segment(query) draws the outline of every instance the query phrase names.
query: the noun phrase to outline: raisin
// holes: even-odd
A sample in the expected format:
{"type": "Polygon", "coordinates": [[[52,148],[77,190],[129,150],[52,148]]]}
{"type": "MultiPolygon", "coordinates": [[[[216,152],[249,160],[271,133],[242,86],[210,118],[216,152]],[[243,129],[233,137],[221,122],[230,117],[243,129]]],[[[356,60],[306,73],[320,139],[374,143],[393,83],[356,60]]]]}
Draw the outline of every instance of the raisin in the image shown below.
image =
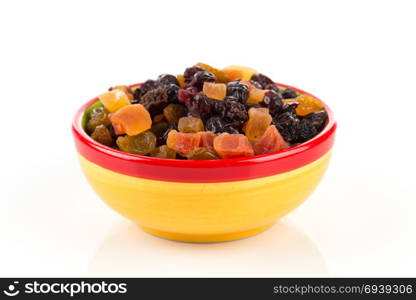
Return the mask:
{"type": "Polygon", "coordinates": [[[254,81],[258,82],[261,86],[262,89],[266,89],[266,86],[274,83],[271,79],[263,74],[259,73],[252,75],[251,80],[254,81]]]}
{"type": "Polygon", "coordinates": [[[282,95],[283,99],[288,99],[295,98],[297,97],[297,93],[293,89],[287,88],[282,92],[282,95]]]}
{"type": "Polygon", "coordinates": [[[227,123],[233,124],[234,126],[239,127],[248,120],[247,112],[245,107],[242,103],[232,100],[235,98],[227,98],[223,101],[217,101],[213,103],[213,109],[216,115],[220,117],[227,123]]]}
{"type": "Polygon", "coordinates": [[[211,73],[204,70],[195,73],[192,79],[189,83],[188,86],[197,88],[200,92],[202,90],[204,82],[215,82],[215,76],[211,73]]]}
{"type": "Polygon", "coordinates": [[[103,125],[99,125],[97,126],[96,126],[91,136],[94,140],[104,145],[108,146],[112,146],[114,142],[111,134],[109,130],[103,125]]]}
{"type": "Polygon", "coordinates": [[[206,148],[197,148],[195,149],[186,155],[189,160],[208,160],[219,159],[219,157],[212,149],[206,148]]]}
{"type": "Polygon", "coordinates": [[[310,121],[311,123],[316,129],[319,132],[323,129],[328,119],[328,116],[326,111],[325,110],[321,110],[319,111],[313,112],[305,116],[304,119],[306,119],[310,121]]]}
{"type": "Polygon", "coordinates": [[[269,113],[273,116],[277,115],[281,110],[283,106],[282,98],[280,94],[272,90],[268,90],[265,94],[262,102],[260,102],[261,106],[265,107],[269,109],[269,113]]]}
{"type": "Polygon", "coordinates": [[[252,80],[249,80],[249,83],[253,86],[258,89],[262,89],[262,87],[260,83],[256,81],[252,80]]]}
{"type": "Polygon", "coordinates": [[[220,117],[216,116],[209,118],[206,122],[205,128],[208,132],[209,131],[216,133],[220,133],[223,132],[223,128],[224,128],[226,124],[220,117]]]}
{"type": "Polygon", "coordinates": [[[198,133],[196,132],[204,131],[204,125],[201,119],[193,117],[182,117],[181,119],[180,117],[178,124],[178,128],[180,132],[189,133],[198,133]]]}
{"type": "Polygon", "coordinates": [[[283,99],[282,93],[278,86],[274,84],[269,84],[264,88],[267,90],[271,90],[277,93],[278,95],[279,93],[280,98],[283,99]]]}
{"type": "Polygon", "coordinates": [[[176,158],[176,152],[165,145],[163,145],[156,148],[151,152],[150,151],[150,156],[159,158],[174,159],[176,158]]]}
{"type": "Polygon", "coordinates": [[[222,132],[224,132],[232,134],[237,134],[241,133],[239,129],[237,129],[234,125],[230,124],[226,124],[223,128],[222,132]]]}
{"type": "Polygon", "coordinates": [[[306,118],[304,118],[300,121],[298,131],[298,137],[297,142],[304,142],[312,138],[318,134],[318,130],[315,127],[311,120],[306,118]]]}
{"type": "Polygon", "coordinates": [[[285,112],[280,114],[274,120],[274,124],[280,133],[286,141],[290,143],[295,142],[297,141],[298,137],[299,125],[300,121],[298,117],[294,114],[289,112],[285,112]]]}
{"type": "Polygon", "coordinates": [[[148,92],[157,88],[158,86],[157,82],[154,80],[146,80],[140,87],[140,91],[141,97],[145,95],[148,92]]]}
{"type": "Polygon", "coordinates": [[[174,84],[167,84],[165,85],[161,85],[161,88],[165,90],[167,94],[169,103],[177,103],[178,101],[178,96],[179,86],[174,84]]]}
{"type": "Polygon", "coordinates": [[[185,103],[188,109],[188,114],[191,116],[195,117],[200,118],[204,121],[206,121],[212,114],[212,104],[215,102],[225,102],[223,101],[218,101],[207,98],[202,92],[200,92],[194,96],[189,98],[189,101],[185,103]]]}
{"type": "Polygon", "coordinates": [[[194,67],[187,68],[184,73],[183,75],[184,77],[184,81],[187,85],[188,84],[192,81],[194,74],[200,71],[204,71],[204,69],[198,66],[192,66],[194,67]]]}
{"type": "Polygon", "coordinates": [[[141,155],[146,155],[155,149],[156,145],[156,136],[150,131],[146,131],[134,136],[122,136],[118,137],[116,142],[120,150],[130,153],[141,155]]]}
{"type": "Polygon", "coordinates": [[[88,133],[92,133],[95,129],[96,127],[100,125],[109,126],[111,123],[108,117],[108,113],[104,107],[98,107],[93,109],[89,116],[89,117],[88,121],[86,125],[86,129],[88,133]]]}
{"type": "Polygon", "coordinates": [[[169,128],[169,124],[165,122],[161,122],[159,123],[153,124],[151,128],[150,127],[150,131],[154,133],[157,139],[157,144],[158,146],[164,144],[166,140],[164,136],[166,132],[169,128]]]}
{"type": "Polygon", "coordinates": [[[168,96],[166,92],[163,88],[158,88],[148,92],[142,96],[141,102],[140,102],[149,112],[152,116],[162,113],[164,108],[168,105],[168,96]]]}
{"type": "Polygon", "coordinates": [[[158,138],[158,145],[161,145],[166,144],[167,138],[169,134],[170,131],[174,130],[178,130],[177,125],[172,123],[168,125],[168,127],[163,134],[159,137],[158,138]]]}
{"type": "Polygon", "coordinates": [[[131,102],[131,104],[136,104],[140,102],[142,91],[140,87],[138,87],[134,90],[133,94],[133,98],[134,98],[131,102]]]}
{"type": "Polygon", "coordinates": [[[176,77],[176,76],[168,74],[161,74],[163,75],[159,75],[156,81],[157,84],[162,85],[166,85],[173,84],[177,86],[179,86],[179,83],[177,78],[176,77]]]}
{"type": "Polygon", "coordinates": [[[247,100],[249,91],[249,89],[247,85],[239,80],[234,81],[230,82],[227,85],[227,96],[231,96],[238,100],[239,102],[243,103],[247,100]]]}
{"type": "Polygon", "coordinates": [[[187,110],[185,106],[181,104],[169,104],[168,106],[164,108],[163,113],[166,119],[169,123],[173,123],[177,124],[180,118],[186,115],[187,114],[187,110]]]}

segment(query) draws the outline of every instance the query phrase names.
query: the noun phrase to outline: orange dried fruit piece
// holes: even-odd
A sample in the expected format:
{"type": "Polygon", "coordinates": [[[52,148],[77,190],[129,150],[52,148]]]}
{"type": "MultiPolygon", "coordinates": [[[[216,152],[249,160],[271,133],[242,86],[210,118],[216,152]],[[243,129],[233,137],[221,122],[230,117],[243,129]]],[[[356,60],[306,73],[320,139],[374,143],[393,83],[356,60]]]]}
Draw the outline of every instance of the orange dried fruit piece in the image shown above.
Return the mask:
{"type": "Polygon", "coordinates": [[[183,117],[179,119],[178,124],[178,128],[180,132],[187,133],[196,133],[200,131],[204,131],[204,125],[202,120],[198,118],[192,117],[183,117]]]}
{"type": "Polygon", "coordinates": [[[226,97],[227,89],[227,88],[226,84],[222,83],[218,83],[204,82],[203,87],[203,91],[204,95],[212,99],[218,100],[222,100],[226,97]]]}
{"type": "Polygon", "coordinates": [[[150,115],[143,105],[139,104],[132,104],[123,107],[118,110],[110,115],[109,117],[114,129],[116,134],[120,135],[125,133],[130,136],[134,136],[151,128],[152,120],[150,115]]]}
{"type": "Polygon", "coordinates": [[[272,118],[267,108],[257,108],[251,107],[248,112],[249,119],[244,125],[243,130],[249,140],[253,141],[257,141],[261,137],[272,122],[272,118]]]}
{"type": "Polygon", "coordinates": [[[197,63],[196,65],[207,71],[211,73],[215,76],[216,80],[216,82],[222,83],[226,83],[230,81],[227,74],[221,70],[215,68],[209,65],[202,63],[197,63]]]}
{"type": "Polygon", "coordinates": [[[208,160],[219,159],[219,156],[212,150],[214,149],[207,148],[201,147],[203,148],[197,148],[190,152],[186,157],[190,160],[208,160]]]}
{"type": "Polygon", "coordinates": [[[185,88],[186,85],[184,77],[182,74],[180,74],[176,76],[177,79],[181,88],[185,88]]]}
{"type": "Polygon", "coordinates": [[[114,112],[121,108],[130,104],[130,101],[128,95],[123,91],[118,89],[114,89],[99,96],[98,97],[101,102],[108,111],[113,112],[114,112]]]}
{"type": "Polygon", "coordinates": [[[125,85],[118,85],[113,87],[112,86],[109,90],[109,91],[116,90],[120,90],[124,92],[125,92],[128,97],[130,101],[134,99],[134,96],[132,91],[131,88],[125,85]]]}
{"type": "Polygon", "coordinates": [[[291,103],[296,102],[299,104],[296,108],[296,114],[300,116],[304,116],[317,111],[324,109],[324,105],[316,99],[310,96],[306,95],[301,95],[297,97],[292,99],[286,99],[282,101],[285,103],[291,103]]]}
{"type": "Polygon", "coordinates": [[[288,149],[289,147],[288,143],[282,137],[279,132],[274,125],[272,125],[268,127],[264,133],[253,146],[255,154],[257,155],[270,153],[283,150],[288,149]]]}
{"type": "Polygon", "coordinates": [[[155,149],[156,145],[156,136],[150,131],[146,131],[134,136],[122,136],[118,137],[116,141],[117,145],[122,151],[134,154],[143,155],[147,155],[155,149]]]}
{"type": "Polygon", "coordinates": [[[252,76],[252,75],[258,73],[256,70],[248,67],[232,65],[228,66],[221,70],[225,73],[226,73],[230,81],[237,80],[235,79],[250,80],[252,76]]]}
{"type": "Polygon", "coordinates": [[[216,136],[213,132],[209,131],[202,131],[197,133],[201,136],[200,145],[200,147],[208,148],[212,149],[214,148],[213,143],[214,139],[216,136]]]}
{"type": "Polygon", "coordinates": [[[263,101],[265,94],[268,90],[259,89],[254,87],[254,88],[249,89],[249,95],[247,101],[247,102],[252,104],[256,104],[262,101],[263,101]]]}
{"type": "Polygon", "coordinates": [[[165,145],[163,145],[154,149],[150,154],[153,157],[171,159],[175,159],[176,157],[176,152],[172,149],[165,145]]]}
{"type": "Polygon", "coordinates": [[[254,151],[251,144],[245,135],[241,134],[233,134],[224,133],[214,138],[214,148],[215,150],[221,158],[230,158],[237,157],[252,156],[254,155],[254,151]]]}
{"type": "Polygon", "coordinates": [[[182,155],[186,155],[188,154],[195,149],[199,147],[200,141],[201,138],[199,134],[193,133],[185,133],[179,132],[175,130],[171,130],[168,135],[167,140],[167,146],[172,149],[178,153],[182,155]]]}

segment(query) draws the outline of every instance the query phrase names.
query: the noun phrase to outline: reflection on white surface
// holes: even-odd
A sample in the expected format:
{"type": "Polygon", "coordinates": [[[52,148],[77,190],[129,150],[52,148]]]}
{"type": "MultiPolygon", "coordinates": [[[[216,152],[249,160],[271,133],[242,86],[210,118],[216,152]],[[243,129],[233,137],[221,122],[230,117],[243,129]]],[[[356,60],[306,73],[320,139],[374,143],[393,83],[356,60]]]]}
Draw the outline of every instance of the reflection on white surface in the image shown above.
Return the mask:
{"type": "Polygon", "coordinates": [[[327,271],[323,257],[312,240],[296,227],[287,222],[279,222],[268,230],[253,237],[231,242],[207,244],[196,244],[175,242],[158,238],[144,232],[133,224],[126,223],[117,227],[107,237],[94,255],[87,272],[89,276],[170,276],[174,277],[189,276],[317,276],[327,275],[327,271]]]}

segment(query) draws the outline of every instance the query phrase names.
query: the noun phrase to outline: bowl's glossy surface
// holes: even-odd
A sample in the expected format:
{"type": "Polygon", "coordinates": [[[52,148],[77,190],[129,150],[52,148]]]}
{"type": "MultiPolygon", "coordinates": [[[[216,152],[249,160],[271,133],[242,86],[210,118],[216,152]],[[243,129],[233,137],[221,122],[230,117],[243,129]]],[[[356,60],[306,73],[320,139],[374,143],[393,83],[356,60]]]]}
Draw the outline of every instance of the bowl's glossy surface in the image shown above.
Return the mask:
{"type": "MultiPolygon", "coordinates": [[[[328,165],[336,128],[331,110],[326,106],[329,116],[328,124],[318,136],[300,145],[281,152],[247,158],[226,159],[211,161],[196,161],[160,159],[129,154],[101,145],[90,138],[82,129],[81,122],[83,111],[98,99],[92,99],[79,110],[73,122],[73,132],[82,168],[88,180],[99,196],[111,207],[149,232],[162,237],[177,240],[195,242],[214,242],[232,240],[252,235],[265,229],[278,219],[294,209],[307,198],[318,184],[328,165]]],[[[302,93],[306,92],[293,88],[302,93]]]]}

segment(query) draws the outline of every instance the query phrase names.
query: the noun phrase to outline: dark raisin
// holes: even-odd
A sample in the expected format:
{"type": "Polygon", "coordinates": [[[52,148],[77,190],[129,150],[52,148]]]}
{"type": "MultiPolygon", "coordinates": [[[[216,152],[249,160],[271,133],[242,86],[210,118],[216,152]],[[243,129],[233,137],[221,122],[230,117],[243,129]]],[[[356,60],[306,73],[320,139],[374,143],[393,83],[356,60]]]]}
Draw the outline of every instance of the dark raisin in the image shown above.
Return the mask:
{"type": "Polygon", "coordinates": [[[300,119],[294,114],[289,112],[285,112],[280,114],[273,120],[274,124],[279,131],[280,133],[286,141],[290,143],[295,142],[297,141],[299,136],[298,135],[300,119]]]}
{"type": "Polygon", "coordinates": [[[199,91],[202,90],[204,82],[215,82],[215,76],[211,73],[207,71],[200,71],[195,73],[192,79],[189,83],[188,86],[197,88],[199,91]]]}
{"type": "Polygon", "coordinates": [[[194,67],[187,68],[183,74],[185,83],[188,84],[192,81],[194,74],[200,71],[204,71],[204,69],[198,66],[192,66],[194,67]]]}
{"type": "Polygon", "coordinates": [[[252,80],[249,80],[249,81],[254,87],[258,89],[262,89],[262,87],[260,83],[256,81],[252,80]]]}
{"type": "Polygon", "coordinates": [[[232,134],[237,134],[241,133],[236,127],[231,124],[228,124],[223,127],[223,132],[229,133],[232,134]]]}
{"type": "Polygon", "coordinates": [[[269,109],[269,113],[274,117],[275,116],[282,110],[283,104],[281,95],[272,90],[265,92],[265,94],[263,100],[263,101],[259,103],[264,107],[268,108],[269,109]]]}
{"type": "Polygon", "coordinates": [[[282,98],[283,98],[281,93],[282,93],[278,86],[274,84],[270,84],[266,86],[265,89],[270,90],[272,90],[279,94],[281,97],[282,98]]]}
{"type": "Polygon", "coordinates": [[[323,129],[327,121],[328,117],[327,113],[325,110],[321,110],[319,111],[313,112],[305,116],[304,119],[309,120],[311,123],[316,129],[319,132],[323,129]]]}
{"type": "Polygon", "coordinates": [[[299,104],[298,102],[294,102],[290,103],[284,103],[282,109],[281,113],[285,113],[286,112],[296,115],[296,109],[299,104]]]}
{"type": "Polygon", "coordinates": [[[187,104],[188,111],[188,115],[195,117],[200,118],[204,121],[206,121],[212,114],[212,104],[218,100],[214,100],[207,98],[202,92],[195,95],[190,103],[191,104],[187,104]]]}
{"type": "Polygon", "coordinates": [[[297,142],[304,142],[312,138],[318,134],[318,130],[315,127],[311,120],[306,118],[304,118],[299,122],[298,135],[297,142]]]}
{"type": "Polygon", "coordinates": [[[205,130],[214,132],[214,133],[218,134],[223,132],[223,128],[227,125],[220,117],[216,116],[209,118],[206,122],[205,126],[205,130]]]}
{"type": "Polygon", "coordinates": [[[168,105],[168,96],[166,92],[163,88],[158,88],[148,92],[141,97],[142,98],[140,102],[149,112],[152,116],[154,116],[162,113],[164,108],[168,105]]]}
{"type": "Polygon", "coordinates": [[[227,85],[227,96],[229,96],[233,97],[240,102],[243,103],[247,100],[249,91],[248,86],[239,80],[234,81],[230,82],[227,85]]]}
{"type": "Polygon", "coordinates": [[[227,123],[231,124],[238,128],[242,126],[244,122],[248,121],[248,115],[245,106],[241,103],[236,101],[230,100],[233,98],[228,98],[222,101],[218,101],[214,102],[215,108],[215,113],[220,117],[227,123]]]}
{"type": "Polygon", "coordinates": [[[141,98],[143,96],[149,91],[156,89],[158,86],[158,84],[153,80],[146,80],[140,87],[140,94],[141,98]]]}
{"type": "Polygon", "coordinates": [[[261,85],[262,89],[265,89],[267,85],[275,83],[270,79],[270,78],[260,73],[257,73],[252,75],[251,80],[258,82],[261,85]]]}
{"type": "Polygon", "coordinates": [[[169,124],[165,122],[161,122],[159,123],[153,124],[150,130],[151,131],[154,133],[157,139],[157,146],[163,145],[165,142],[166,141],[164,137],[165,132],[168,130],[169,126],[169,124]]]}
{"type": "Polygon", "coordinates": [[[135,89],[133,93],[133,98],[134,98],[131,102],[132,104],[136,104],[140,102],[142,92],[141,94],[141,90],[142,91],[140,87],[139,87],[135,89]]]}
{"type": "Polygon", "coordinates": [[[286,88],[282,93],[283,100],[284,99],[289,99],[296,98],[297,96],[297,95],[296,91],[293,90],[289,88],[286,88]]]}
{"type": "Polygon", "coordinates": [[[179,86],[174,84],[164,84],[166,85],[161,85],[161,86],[166,92],[168,96],[168,102],[171,103],[177,103],[178,101],[178,96],[179,86]]]}
{"type": "Polygon", "coordinates": [[[169,74],[161,74],[163,75],[159,75],[156,82],[160,85],[166,85],[173,84],[177,86],[179,86],[179,83],[176,77],[176,76],[169,74]]]}

